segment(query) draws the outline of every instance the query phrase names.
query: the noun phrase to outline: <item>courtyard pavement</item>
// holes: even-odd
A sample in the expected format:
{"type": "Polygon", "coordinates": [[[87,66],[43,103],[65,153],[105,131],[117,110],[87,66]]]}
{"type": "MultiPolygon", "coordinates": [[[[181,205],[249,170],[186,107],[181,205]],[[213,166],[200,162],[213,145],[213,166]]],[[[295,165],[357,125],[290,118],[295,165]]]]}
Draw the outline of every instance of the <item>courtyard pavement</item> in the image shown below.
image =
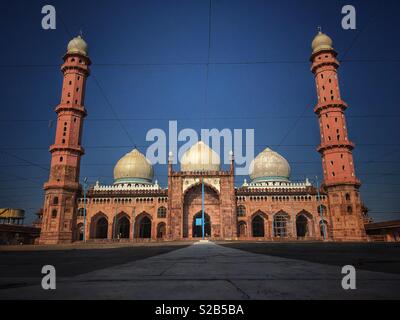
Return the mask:
{"type": "Polygon", "coordinates": [[[0,299],[154,299],[159,300],[182,299],[230,299],[234,300],[251,299],[400,299],[400,274],[357,270],[356,290],[343,290],[341,286],[342,277],[341,266],[322,264],[302,260],[249,252],[211,243],[196,243],[149,257],[70,276],[57,276],[57,290],[46,291],[41,288],[39,279],[35,279],[36,285],[27,278],[24,286],[20,278],[13,280],[21,283],[11,286],[12,278],[3,279],[10,283],[0,286],[0,299]]]}

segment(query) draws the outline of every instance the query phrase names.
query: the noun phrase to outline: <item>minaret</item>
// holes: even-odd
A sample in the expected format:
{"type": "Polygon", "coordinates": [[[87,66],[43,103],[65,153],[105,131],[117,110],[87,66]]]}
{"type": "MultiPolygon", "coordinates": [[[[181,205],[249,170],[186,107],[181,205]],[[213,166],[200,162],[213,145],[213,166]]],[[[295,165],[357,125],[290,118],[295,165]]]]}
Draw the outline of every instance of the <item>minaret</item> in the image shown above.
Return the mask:
{"type": "Polygon", "coordinates": [[[91,62],[88,56],[88,46],[80,35],[70,41],[64,58],[64,63],[61,68],[63,75],[62,91],[60,104],[56,107],[57,119],[56,135],[54,144],[50,147],[51,159],[50,174],[48,182],[44,184],[45,195],[42,228],[39,242],[43,244],[68,243],[73,242],[75,232],[77,204],[77,196],[80,190],[79,178],[81,157],[84,153],[81,143],[83,120],[86,116],[86,111],[84,103],[86,80],[89,75],[89,66],[91,62]]]}
{"type": "Polygon", "coordinates": [[[345,111],[348,107],[341,97],[337,70],[339,65],[331,38],[319,30],[312,43],[311,70],[315,76],[318,101],[314,110],[319,119],[321,143],[318,150],[322,157],[324,179],[323,186],[328,194],[329,204],[329,212],[331,216],[331,224],[330,229],[335,240],[363,240],[365,236],[362,211],[362,204],[359,194],[360,181],[356,177],[352,153],[355,145],[349,140],[345,116],[345,111]]]}

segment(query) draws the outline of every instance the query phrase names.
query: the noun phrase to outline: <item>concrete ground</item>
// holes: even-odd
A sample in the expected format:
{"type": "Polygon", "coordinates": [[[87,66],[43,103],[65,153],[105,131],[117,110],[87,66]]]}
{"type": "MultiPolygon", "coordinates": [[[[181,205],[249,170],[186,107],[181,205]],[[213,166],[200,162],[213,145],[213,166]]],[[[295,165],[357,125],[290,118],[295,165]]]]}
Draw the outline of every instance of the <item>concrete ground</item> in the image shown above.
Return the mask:
{"type": "MultiPolygon", "coordinates": [[[[400,299],[400,274],[364,270],[357,267],[356,290],[343,290],[341,286],[342,277],[341,270],[342,265],[355,260],[340,258],[344,252],[348,257],[357,256],[357,252],[363,252],[365,260],[368,255],[367,244],[338,244],[338,247],[321,244],[221,243],[196,243],[191,245],[179,244],[147,245],[98,250],[80,250],[12,252],[0,252],[0,299],[154,299],[158,300],[181,299],[232,299],[236,300],[249,299],[400,299]],[[44,264],[54,263],[57,271],[57,289],[53,291],[46,291],[41,288],[40,268],[44,264]],[[292,255],[297,252],[296,259],[285,257],[292,255]],[[322,252],[319,262],[316,252],[322,252]],[[241,250],[237,249],[238,244],[242,246],[241,250]],[[261,254],[252,252],[259,250],[261,254]],[[325,245],[328,249],[322,250],[325,245]]],[[[398,249],[392,251],[392,246],[387,245],[377,248],[370,247],[373,259],[379,258],[379,252],[387,252],[387,260],[392,252],[397,252],[397,256],[392,256],[392,261],[398,259],[398,249]]],[[[391,267],[385,267],[389,272],[393,271],[391,267]]]]}

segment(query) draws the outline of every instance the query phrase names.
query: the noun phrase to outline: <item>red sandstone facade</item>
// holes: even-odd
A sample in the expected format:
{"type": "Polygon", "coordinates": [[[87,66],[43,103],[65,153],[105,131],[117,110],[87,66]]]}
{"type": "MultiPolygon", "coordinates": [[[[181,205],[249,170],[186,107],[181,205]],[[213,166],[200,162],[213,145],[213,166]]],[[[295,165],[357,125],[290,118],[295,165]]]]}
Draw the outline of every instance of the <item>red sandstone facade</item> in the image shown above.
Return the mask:
{"type": "MultiPolygon", "coordinates": [[[[269,149],[264,150],[254,161],[254,171],[250,174],[252,181],[236,188],[233,157],[229,170],[224,171],[214,164],[207,167],[187,166],[175,171],[172,164],[168,164],[168,188],[163,188],[152,182],[153,174],[152,168],[140,152],[135,150],[123,157],[114,169],[115,183],[109,186],[97,184],[89,189],[85,205],[79,181],[79,164],[83,150],[81,146],[82,126],[86,111],[83,106],[85,81],[89,73],[88,67],[90,63],[85,43],[78,39],[70,46],[63,67],[64,79],[61,104],[57,108],[58,120],[55,144],[51,147],[52,159],[49,181],[45,185],[45,199],[40,243],[57,243],[81,241],[85,232],[87,241],[112,241],[191,240],[201,236],[195,219],[201,217],[202,203],[201,184],[204,183],[205,230],[207,238],[218,240],[318,240],[341,241],[366,240],[363,220],[365,215],[359,192],[360,183],[356,178],[352,154],[353,145],[348,139],[344,112],[347,106],[341,99],[337,74],[338,63],[330,38],[321,33],[313,41],[312,70],[316,79],[318,101],[315,111],[319,118],[321,134],[321,144],[318,149],[322,156],[324,179],[323,185],[319,190],[308,181],[297,183],[290,182],[290,166],[283,157],[269,149]],[[84,211],[86,207],[86,229],[84,230],[84,211]]],[[[192,151],[190,157],[195,159],[201,153],[213,153],[207,147],[201,146],[201,151],[192,151]]]]}

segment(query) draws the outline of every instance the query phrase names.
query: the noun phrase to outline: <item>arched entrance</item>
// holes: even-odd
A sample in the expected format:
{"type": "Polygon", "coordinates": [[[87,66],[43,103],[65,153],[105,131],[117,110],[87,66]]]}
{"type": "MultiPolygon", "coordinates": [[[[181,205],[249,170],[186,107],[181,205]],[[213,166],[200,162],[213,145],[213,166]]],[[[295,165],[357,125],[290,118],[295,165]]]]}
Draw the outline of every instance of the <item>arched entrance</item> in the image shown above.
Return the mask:
{"type": "MultiPolygon", "coordinates": [[[[193,218],[192,230],[192,234],[193,238],[198,238],[202,237],[202,225],[199,225],[196,223],[197,219],[202,219],[202,212],[198,212],[193,218]]],[[[205,213],[204,216],[204,221],[205,219],[204,226],[204,236],[206,237],[210,237],[211,235],[211,226],[210,219],[209,215],[205,213]]]]}
{"type": "Polygon", "coordinates": [[[239,222],[238,227],[238,237],[246,237],[247,235],[247,226],[245,222],[244,221],[240,221],[242,222],[239,222]]]}
{"type": "Polygon", "coordinates": [[[150,217],[146,214],[140,214],[142,215],[138,216],[136,224],[137,225],[136,232],[136,237],[139,238],[151,238],[152,224],[150,217]]]}
{"type": "Polygon", "coordinates": [[[95,238],[98,239],[107,239],[108,233],[108,222],[106,218],[104,217],[102,217],[97,220],[95,230],[95,238]]]}
{"type": "Polygon", "coordinates": [[[297,216],[296,221],[296,229],[297,237],[299,238],[303,238],[307,236],[308,236],[308,219],[302,214],[301,214],[297,216]]]}
{"type": "Polygon", "coordinates": [[[262,216],[258,215],[257,215],[253,218],[252,223],[252,233],[253,237],[264,237],[265,235],[264,223],[264,219],[262,216]]]}
{"type": "Polygon", "coordinates": [[[116,233],[116,237],[119,239],[128,239],[130,235],[130,223],[129,219],[125,216],[123,216],[119,218],[117,222],[116,233]]]}
{"type": "Polygon", "coordinates": [[[157,238],[159,239],[163,239],[165,237],[166,233],[166,224],[162,222],[163,223],[159,223],[157,227],[157,238]]]}
{"type": "MultiPolygon", "coordinates": [[[[183,216],[182,223],[182,234],[183,238],[192,238],[201,237],[201,227],[195,228],[194,223],[196,218],[201,218],[202,204],[202,188],[201,184],[196,184],[186,190],[184,196],[183,216]]],[[[204,184],[204,209],[207,214],[206,221],[206,228],[205,232],[209,237],[216,238],[220,238],[222,231],[222,227],[220,219],[221,216],[220,211],[220,199],[218,191],[211,186],[204,184]],[[207,221],[213,223],[207,226],[207,221]]]]}

